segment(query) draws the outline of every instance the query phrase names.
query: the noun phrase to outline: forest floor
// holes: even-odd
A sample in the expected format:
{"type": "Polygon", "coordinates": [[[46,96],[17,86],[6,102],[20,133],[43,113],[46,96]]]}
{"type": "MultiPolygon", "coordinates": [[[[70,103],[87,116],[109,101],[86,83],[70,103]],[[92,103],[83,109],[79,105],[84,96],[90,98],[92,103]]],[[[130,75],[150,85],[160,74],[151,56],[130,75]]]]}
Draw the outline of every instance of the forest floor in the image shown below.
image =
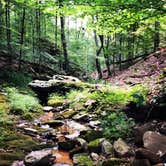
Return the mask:
{"type": "MultiPolygon", "coordinates": [[[[0,140],[0,166],[70,166],[74,165],[81,166],[139,166],[163,166],[166,161],[166,123],[165,119],[166,115],[165,111],[166,105],[165,101],[166,97],[165,85],[166,81],[166,48],[150,55],[145,59],[140,60],[132,66],[123,71],[116,72],[116,76],[107,78],[108,84],[97,84],[93,85],[88,83],[79,82],[75,83],[70,86],[69,82],[58,82],[58,86],[64,91],[71,88],[72,91],[62,95],[54,94],[50,95],[45,104],[41,106],[38,105],[35,98],[28,98],[29,92],[13,90],[12,88],[1,88],[0,99],[0,110],[7,110],[10,114],[10,118],[2,111],[0,121],[0,129],[1,133],[0,140]],[[39,113],[38,117],[33,116],[39,113]],[[38,112],[38,109],[43,110],[38,112]],[[5,133],[10,131],[12,133],[5,133]],[[4,133],[4,127],[6,132],[4,133]]],[[[54,89],[57,83],[54,79],[48,81],[42,82],[42,88],[45,85],[54,85],[54,89]]],[[[42,97],[45,94],[41,93],[42,97]]]]}

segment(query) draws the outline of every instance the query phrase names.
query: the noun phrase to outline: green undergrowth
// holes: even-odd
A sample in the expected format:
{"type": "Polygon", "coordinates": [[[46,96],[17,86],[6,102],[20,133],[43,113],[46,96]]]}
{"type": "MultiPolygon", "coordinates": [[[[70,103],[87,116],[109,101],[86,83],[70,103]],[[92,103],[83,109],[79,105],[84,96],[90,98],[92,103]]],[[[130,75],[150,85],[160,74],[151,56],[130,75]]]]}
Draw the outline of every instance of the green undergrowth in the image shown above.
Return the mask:
{"type": "Polygon", "coordinates": [[[11,86],[26,87],[28,83],[32,81],[32,78],[29,74],[21,72],[22,71],[18,72],[20,71],[14,71],[10,69],[5,69],[7,70],[2,71],[0,75],[0,77],[3,81],[8,83],[8,85],[10,84],[11,86]]]}
{"type": "Polygon", "coordinates": [[[17,90],[18,89],[12,88],[6,88],[7,96],[9,103],[9,107],[11,115],[12,114],[17,115],[24,119],[29,119],[29,120],[40,115],[41,114],[41,110],[42,108],[37,98],[26,93],[27,92],[22,93],[17,90]]]}
{"type": "Polygon", "coordinates": [[[127,137],[131,136],[133,127],[135,126],[134,120],[128,118],[125,113],[117,111],[118,112],[109,112],[104,116],[102,118],[102,124],[104,136],[110,139],[126,138],[127,137]]]}

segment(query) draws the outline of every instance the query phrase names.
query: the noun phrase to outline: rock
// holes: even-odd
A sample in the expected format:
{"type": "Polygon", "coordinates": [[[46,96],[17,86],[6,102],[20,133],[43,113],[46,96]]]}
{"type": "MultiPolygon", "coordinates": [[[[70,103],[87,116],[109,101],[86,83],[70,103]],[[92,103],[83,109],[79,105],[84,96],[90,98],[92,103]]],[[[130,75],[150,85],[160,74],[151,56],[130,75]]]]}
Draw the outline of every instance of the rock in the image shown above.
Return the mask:
{"type": "Polygon", "coordinates": [[[80,133],[80,136],[88,142],[92,141],[99,138],[103,138],[103,132],[98,130],[91,130],[87,131],[86,132],[84,131],[80,133]]]}
{"type": "Polygon", "coordinates": [[[54,108],[51,106],[43,106],[43,110],[44,112],[48,112],[53,111],[54,108]]]}
{"type": "Polygon", "coordinates": [[[65,111],[59,114],[59,116],[61,116],[66,119],[71,118],[77,113],[75,110],[71,109],[66,109],[65,111]]]}
{"type": "Polygon", "coordinates": [[[99,138],[101,139],[97,139],[92,141],[88,143],[88,148],[90,152],[101,153],[102,148],[101,150],[102,146],[101,145],[104,140],[104,138],[99,138]]]}
{"type": "Polygon", "coordinates": [[[76,140],[67,140],[69,141],[58,142],[58,149],[64,151],[70,151],[75,148],[76,142],[77,144],[76,140]]]}
{"type": "Polygon", "coordinates": [[[93,163],[91,159],[88,154],[84,153],[79,153],[81,154],[75,154],[73,157],[73,162],[75,166],[93,166],[93,163]]]}
{"type": "Polygon", "coordinates": [[[155,129],[155,127],[156,123],[155,123],[150,122],[146,123],[140,126],[135,127],[133,132],[134,134],[134,138],[135,144],[139,145],[143,145],[143,136],[146,131],[154,131],[155,129]]]}
{"type": "Polygon", "coordinates": [[[90,155],[93,160],[94,161],[98,161],[100,157],[97,153],[92,152],[91,155],[90,155]]]}
{"type": "MultiPolygon", "coordinates": [[[[116,158],[112,158],[108,159],[104,161],[103,160],[102,166],[118,166],[122,165],[123,166],[130,165],[128,161],[124,159],[116,158]]],[[[143,165],[138,165],[141,166],[143,165]]]]}
{"type": "Polygon", "coordinates": [[[132,166],[151,166],[151,165],[148,159],[136,159],[132,162],[132,166]]]}
{"type": "Polygon", "coordinates": [[[51,162],[49,156],[50,155],[52,154],[52,149],[45,149],[37,151],[32,151],[31,153],[26,156],[25,157],[24,162],[26,166],[44,166],[46,165],[51,166],[51,162]]]}
{"type": "Polygon", "coordinates": [[[155,165],[153,166],[164,166],[164,164],[162,163],[160,163],[155,165]]]}
{"type": "Polygon", "coordinates": [[[137,149],[135,153],[136,153],[136,159],[148,159],[152,164],[156,164],[162,162],[160,161],[160,157],[161,156],[157,155],[151,151],[143,148],[138,148],[140,149],[137,149]]]}
{"type": "Polygon", "coordinates": [[[124,142],[120,137],[118,140],[114,142],[113,147],[115,151],[118,155],[119,156],[129,156],[133,155],[133,153],[131,149],[127,144],[128,143],[124,142]]]}
{"type": "Polygon", "coordinates": [[[50,120],[50,121],[42,123],[42,125],[49,125],[51,127],[58,127],[63,125],[64,124],[63,121],[59,120],[50,120]]]}
{"type": "Polygon", "coordinates": [[[88,113],[84,112],[80,114],[76,114],[76,115],[72,117],[72,119],[80,122],[89,122],[90,121],[90,117],[88,113]]]}
{"type": "Polygon", "coordinates": [[[143,139],[144,147],[151,151],[152,152],[159,155],[159,156],[163,156],[166,152],[166,136],[160,134],[156,132],[148,131],[144,134],[143,139]]]}
{"type": "Polygon", "coordinates": [[[101,150],[104,155],[109,155],[113,154],[113,146],[112,145],[108,140],[104,139],[101,143],[101,150]]]}
{"type": "Polygon", "coordinates": [[[159,132],[162,134],[166,135],[166,122],[164,122],[159,129],[159,132]]]}
{"type": "Polygon", "coordinates": [[[32,136],[36,136],[38,133],[39,132],[35,129],[31,128],[24,128],[25,135],[26,134],[32,136]]]}
{"type": "Polygon", "coordinates": [[[25,166],[23,161],[16,161],[11,165],[14,166],[25,166]]]}
{"type": "Polygon", "coordinates": [[[89,126],[92,128],[98,128],[101,124],[102,123],[98,120],[94,121],[90,121],[89,123],[89,126]]]}
{"type": "Polygon", "coordinates": [[[86,101],[84,105],[86,106],[84,107],[93,107],[96,103],[98,101],[91,99],[90,99],[86,101]]]}
{"type": "Polygon", "coordinates": [[[81,88],[81,84],[83,84],[78,78],[70,76],[56,75],[52,77],[54,78],[47,81],[35,80],[29,83],[28,85],[38,96],[41,101],[41,102],[46,103],[48,95],[49,94],[54,92],[62,94],[64,94],[68,92],[72,89],[79,89],[81,88]]]}

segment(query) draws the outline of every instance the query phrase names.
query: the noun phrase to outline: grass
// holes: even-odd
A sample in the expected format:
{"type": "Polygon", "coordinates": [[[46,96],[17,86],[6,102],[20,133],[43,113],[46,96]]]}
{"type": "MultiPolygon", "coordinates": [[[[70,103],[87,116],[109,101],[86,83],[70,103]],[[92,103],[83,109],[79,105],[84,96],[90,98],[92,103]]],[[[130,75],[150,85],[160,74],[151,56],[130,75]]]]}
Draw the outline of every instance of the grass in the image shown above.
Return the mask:
{"type": "Polygon", "coordinates": [[[6,88],[8,100],[9,100],[10,113],[14,114],[15,115],[19,115],[21,118],[26,119],[32,119],[32,118],[37,116],[40,115],[41,111],[41,106],[37,98],[27,94],[20,93],[17,89],[13,88],[6,88]]]}
{"type": "Polygon", "coordinates": [[[49,96],[48,101],[49,102],[47,102],[49,106],[58,106],[63,104],[64,102],[65,104],[65,97],[60,95],[56,93],[53,93],[49,96]]]}

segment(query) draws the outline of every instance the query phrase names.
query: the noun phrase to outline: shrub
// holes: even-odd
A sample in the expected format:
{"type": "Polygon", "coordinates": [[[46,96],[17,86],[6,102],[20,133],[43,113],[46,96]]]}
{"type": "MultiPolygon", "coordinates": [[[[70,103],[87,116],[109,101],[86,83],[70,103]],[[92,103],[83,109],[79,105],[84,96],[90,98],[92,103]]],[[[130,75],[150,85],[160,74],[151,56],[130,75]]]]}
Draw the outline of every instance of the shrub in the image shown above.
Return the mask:
{"type": "Polygon", "coordinates": [[[134,122],[133,120],[127,118],[127,116],[122,112],[109,112],[105,115],[107,116],[102,117],[102,122],[103,132],[106,137],[110,139],[115,138],[113,139],[121,138],[125,138],[130,136],[135,123],[134,122]]]}
{"type": "Polygon", "coordinates": [[[8,96],[10,109],[10,113],[17,115],[21,115],[22,118],[25,118],[32,119],[30,118],[35,117],[40,114],[41,110],[41,104],[40,106],[38,99],[34,97],[26,94],[23,94],[19,92],[14,88],[7,88],[7,92],[8,96]]]}

